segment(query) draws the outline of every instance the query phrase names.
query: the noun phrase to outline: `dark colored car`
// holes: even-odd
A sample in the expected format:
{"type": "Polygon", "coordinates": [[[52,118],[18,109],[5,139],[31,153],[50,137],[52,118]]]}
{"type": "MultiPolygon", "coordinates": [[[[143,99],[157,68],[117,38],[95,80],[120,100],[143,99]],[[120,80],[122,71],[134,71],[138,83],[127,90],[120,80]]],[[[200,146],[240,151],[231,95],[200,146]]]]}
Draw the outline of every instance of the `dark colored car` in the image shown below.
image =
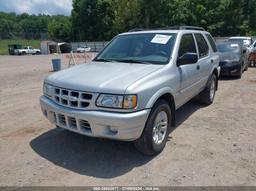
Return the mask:
{"type": "Polygon", "coordinates": [[[228,40],[228,42],[235,44],[237,44],[241,43],[242,49],[243,47],[243,53],[245,58],[245,62],[249,67],[249,60],[250,50],[253,43],[253,41],[252,37],[244,36],[237,36],[235,37],[230,37],[228,40]]]}
{"type": "Polygon", "coordinates": [[[10,44],[12,45],[8,45],[8,50],[10,55],[15,55],[15,50],[23,48],[22,47],[22,45],[16,44],[10,44]]]}
{"type": "Polygon", "coordinates": [[[226,43],[217,43],[217,48],[219,53],[220,59],[220,63],[221,71],[220,75],[223,76],[234,76],[240,78],[242,77],[243,71],[247,70],[248,66],[245,61],[245,57],[243,51],[242,45],[237,43],[236,44],[234,43],[224,42],[226,43]]]}

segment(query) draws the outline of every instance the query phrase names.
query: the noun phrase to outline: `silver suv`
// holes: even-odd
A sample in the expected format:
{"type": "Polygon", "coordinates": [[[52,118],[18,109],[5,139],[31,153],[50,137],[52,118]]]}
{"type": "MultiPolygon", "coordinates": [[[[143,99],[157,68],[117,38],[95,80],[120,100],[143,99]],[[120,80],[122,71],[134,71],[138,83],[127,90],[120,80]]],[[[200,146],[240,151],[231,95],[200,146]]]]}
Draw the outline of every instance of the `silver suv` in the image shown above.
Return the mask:
{"type": "Polygon", "coordinates": [[[218,85],[219,67],[219,58],[214,41],[209,33],[198,27],[173,27],[163,29],[151,30],[139,30],[121,34],[115,37],[96,57],[91,63],[79,65],[75,67],[61,71],[50,76],[45,79],[43,88],[44,94],[40,99],[43,114],[56,126],[87,136],[127,141],[134,141],[136,148],[145,154],[152,155],[160,153],[165,146],[170,129],[175,126],[175,110],[199,94],[199,100],[205,104],[209,105],[213,102],[218,85]]]}

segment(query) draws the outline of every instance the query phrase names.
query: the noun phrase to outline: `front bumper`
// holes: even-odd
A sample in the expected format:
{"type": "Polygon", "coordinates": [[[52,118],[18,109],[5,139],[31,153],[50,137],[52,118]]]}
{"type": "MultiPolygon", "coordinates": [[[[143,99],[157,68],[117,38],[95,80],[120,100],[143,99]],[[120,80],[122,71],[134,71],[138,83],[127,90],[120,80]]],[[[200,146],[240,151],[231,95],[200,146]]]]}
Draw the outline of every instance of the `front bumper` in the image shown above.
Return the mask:
{"type": "Polygon", "coordinates": [[[50,122],[57,126],[80,134],[93,137],[105,138],[119,140],[128,141],[132,141],[138,139],[141,135],[150,112],[150,110],[144,110],[136,112],[130,113],[121,113],[98,111],[88,111],[72,109],[65,107],[59,105],[44,96],[43,95],[40,99],[41,108],[44,115],[50,122]]]}
{"type": "Polygon", "coordinates": [[[223,76],[231,76],[240,74],[241,66],[242,65],[239,64],[235,65],[225,65],[221,66],[221,70],[220,75],[223,76]]]}
{"type": "Polygon", "coordinates": [[[217,68],[218,74],[218,78],[220,76],[221,68],[219,65],[217,68]]]}

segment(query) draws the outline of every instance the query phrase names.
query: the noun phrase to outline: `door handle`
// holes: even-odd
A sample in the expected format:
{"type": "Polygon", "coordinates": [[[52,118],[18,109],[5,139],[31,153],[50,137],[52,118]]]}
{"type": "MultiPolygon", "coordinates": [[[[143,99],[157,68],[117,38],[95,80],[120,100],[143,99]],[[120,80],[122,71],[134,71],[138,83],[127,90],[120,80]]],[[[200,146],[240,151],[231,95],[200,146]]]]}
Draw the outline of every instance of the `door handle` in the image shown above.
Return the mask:
{"type": "Polygon", "coordinates": [[[197,65],[196,69],[197,67],[197,70],[200,70],[200,65],[197,65]]]}

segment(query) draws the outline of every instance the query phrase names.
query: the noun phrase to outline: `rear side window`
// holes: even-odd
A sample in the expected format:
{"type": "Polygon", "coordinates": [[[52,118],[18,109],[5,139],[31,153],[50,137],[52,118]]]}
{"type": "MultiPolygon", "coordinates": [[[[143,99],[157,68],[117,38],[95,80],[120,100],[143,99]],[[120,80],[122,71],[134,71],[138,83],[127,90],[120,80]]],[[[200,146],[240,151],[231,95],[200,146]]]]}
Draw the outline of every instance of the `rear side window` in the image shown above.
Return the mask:
{"type": "Polygon", "coordinates": [[[206,35],[206,36],[210,44],[213,51],[213,52],[217,52],[217,48],[215,42],[212,37],[211,35],[207,34],[206,35]]]}
{"type": "Polygon", "coordinates": [[[183,54],[188,53],[197,53],[196,50],[196,48],[193,36],[192,34],[184,34],[181,39],[179,51],[179,56],[180,58],[183,54]]]}
{"type": "Polygon", "coordinates": [[[207,56],[209,52],[209,48],[207,43],[204,37],[202,36],[204,35],[199,34],[195,34],[195,37],[197,42],[199,53],[199,57],[201,58],[207,56]]]}

